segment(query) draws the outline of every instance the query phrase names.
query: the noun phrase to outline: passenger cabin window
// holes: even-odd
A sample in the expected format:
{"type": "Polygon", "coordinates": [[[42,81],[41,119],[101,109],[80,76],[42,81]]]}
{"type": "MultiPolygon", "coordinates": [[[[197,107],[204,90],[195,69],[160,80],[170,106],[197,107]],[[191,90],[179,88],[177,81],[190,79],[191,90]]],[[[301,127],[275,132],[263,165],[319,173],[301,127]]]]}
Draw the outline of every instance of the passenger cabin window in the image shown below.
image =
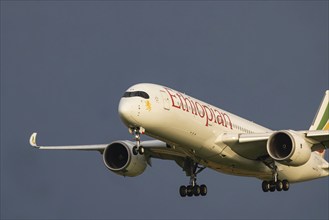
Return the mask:
{"type": "Polygon", "coordinates": [[[124,97],[141,97],[145,99],[149,99],[150,98],[148,94],[146,92],[140,91],[134,91],[132,92],[125,92],[123,96],[124,97]]]}

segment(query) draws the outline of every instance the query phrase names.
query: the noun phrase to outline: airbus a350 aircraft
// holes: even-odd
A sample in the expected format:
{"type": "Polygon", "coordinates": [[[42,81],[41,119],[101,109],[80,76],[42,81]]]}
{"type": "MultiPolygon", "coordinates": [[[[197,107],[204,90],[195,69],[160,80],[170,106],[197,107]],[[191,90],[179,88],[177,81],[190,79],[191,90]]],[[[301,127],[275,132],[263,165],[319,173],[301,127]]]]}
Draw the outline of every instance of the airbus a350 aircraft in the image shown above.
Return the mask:
{"type": "Polygon", "coordinates": [[[123,140],[115,141],[109,144],[72,146],[38,146],[36,142],[36,132],[30,136],[30,144],[38,149],[55,150],[91,150],[98,151],[102,154],[104,163],[109,170],[119,175],[132,177],[142,174],[148,165],[151,165],[151,158],[174,160],[190,178],[189,184],[180,187],[179,192],[182,197],[189,196],[204,196],[208,193],[206,185],[197,185],[197,174],[206,168],[210,168],[219,172],[235,175],[255,177],[262,180],[262,188],[263,192],[274,191],[288,191],[290,183],[306,181],[329,176],[329,164],[324,158],[325,149],[329,146],[329,90],[327,90],[312,124],[309,130],[304,131],[284,130],[274,131],[242,118],[182,93],[161,85],[143,83],[132,86],[124,94],[119,103],[118,112],[124,124],[128,127],[129,131],[134,137],[134,141],[123,140]],[[143,133],[157,140],[147,141],[139,141],[143,133]]]}

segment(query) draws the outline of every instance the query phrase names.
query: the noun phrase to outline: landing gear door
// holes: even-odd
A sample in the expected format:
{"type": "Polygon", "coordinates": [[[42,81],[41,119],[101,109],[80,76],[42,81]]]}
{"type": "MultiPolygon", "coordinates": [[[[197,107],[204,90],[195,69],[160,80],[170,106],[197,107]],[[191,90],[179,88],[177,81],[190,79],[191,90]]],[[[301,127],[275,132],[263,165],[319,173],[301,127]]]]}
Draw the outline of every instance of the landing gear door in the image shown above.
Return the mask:
{"type": "Polygon", "coordinates": [[[160,90],[162,99],[163,101],[163,106],[165,110],[170,110],[170,102],[168,94],[164,91],[162,90],[160,90]]]}

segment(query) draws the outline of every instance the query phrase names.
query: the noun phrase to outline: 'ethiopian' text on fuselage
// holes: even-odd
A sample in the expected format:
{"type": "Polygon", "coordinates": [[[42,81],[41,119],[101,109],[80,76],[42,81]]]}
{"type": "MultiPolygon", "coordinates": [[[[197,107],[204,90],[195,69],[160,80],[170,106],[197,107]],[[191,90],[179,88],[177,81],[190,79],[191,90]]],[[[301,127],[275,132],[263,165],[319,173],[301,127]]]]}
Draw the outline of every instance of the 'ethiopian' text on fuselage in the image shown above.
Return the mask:
{"type": "Polygon", "coordinates": [[[200,117],[201,118],[205,118],[205,126],[209,126],[210,122],[214,122],[216,124],[232,129],[232,123],[230,117],[225,113],[216,108],[194,99],[190,97],[176,91],[172,90],[168,88],[165,88],[171,99],[172,103],[172,107],[174,107],[181,110],[186,112],[190,112],[190,113],[200,117]]]}

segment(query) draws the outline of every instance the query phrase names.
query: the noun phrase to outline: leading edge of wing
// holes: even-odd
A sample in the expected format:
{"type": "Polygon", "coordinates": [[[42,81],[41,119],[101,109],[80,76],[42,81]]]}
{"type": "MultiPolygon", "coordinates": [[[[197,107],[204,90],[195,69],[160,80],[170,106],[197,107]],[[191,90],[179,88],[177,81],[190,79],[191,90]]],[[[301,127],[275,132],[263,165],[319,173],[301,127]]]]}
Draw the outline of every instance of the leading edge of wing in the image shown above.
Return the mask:
{"type": "Polygon", "coordinates": [[[109,144],[104,144],[86,145],[80,145],[62,146],[41,146],[37,145],[37,134],[35,131],[30,137],[30,138],[29,142],[31,146],[37,148],[37,149],[52,150],[88,150],[92,151],[93,150],[103,152],[104,150],[108,145],[109,144]]]}

